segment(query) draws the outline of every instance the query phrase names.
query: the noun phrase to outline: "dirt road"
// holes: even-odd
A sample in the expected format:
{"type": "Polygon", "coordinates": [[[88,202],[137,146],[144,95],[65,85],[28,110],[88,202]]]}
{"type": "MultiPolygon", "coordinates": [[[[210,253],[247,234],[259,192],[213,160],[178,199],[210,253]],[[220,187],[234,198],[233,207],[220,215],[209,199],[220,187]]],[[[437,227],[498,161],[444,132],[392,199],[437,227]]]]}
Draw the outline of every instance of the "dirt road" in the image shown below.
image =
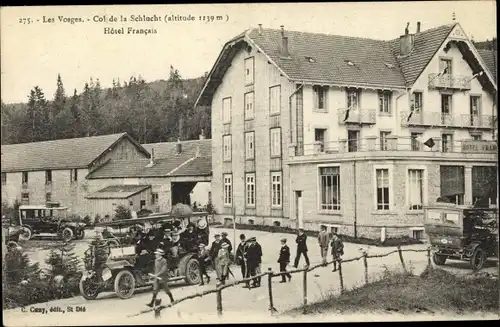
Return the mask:
{"type": "MultiPolygon", "coordinates": [[[[226,289],[222,292],[223,317],[217,317],[215,294],[186,301],[163,311],[160,319],[155,320],[151,312],[138,317],[127,317],[146,308],[145,304],[150,300],[151,294],[149,290],[138,292],[128,300],[117,299],[112,293],[101,294],[95,301],[87,301],[80,296],[31,306],[23,309],[4,310],[4,324],[8,326],[76,325],[125,324],[200,323],[207,323],[219,321],[230,322],[241,322],[274,321],[269,312],[268,281],[263,279],[262,287],[250,290],[239,286],[226,289]],[[58,308],[65,312],[52,312],[43,313],[29,312],[29,310],[58,308]]],[[[295,235],[250,231],[237,231],[237,236],[242,232],[249,236],[256,236],[263,249],[263,258],[262,271],[267,271],[269,266],[275,271],[279,268],[276,262],[281,238],[286,238],[291,249],[293,261],[295,253],[295,235]]],[[[339,293],[339,281],[338,274],[332,272],[332,267],[321,267],[308,274],[307,286],[308,292],[308,302],[315,302],[327,295],[339,293]]],[[[274,307],[280,312],[302,305],[302,273],[294,274],[290,283],[279,283],[279,278],[273,278],[272,283],[273,287],[274,307]]],[[[369,259],[369,278],[374,281],[386,268],[391,270],[402,269],[397,252],[387,257],[369,259]]],[[[361,285],[364,281],[364,273],[363,260],[343,264],[344,285],[347,289],[361,285]]],[[[405,265],[419,275],[427,265],[426,252],[404,252],[405,265]]],[[[360,248],[366,248],[369,254],[380,254],[392,251],[396,248],[383,248],[346,243],[344,260],[360,256],[360,248]]],[[[215,287],[215,275],[211,284],[203,286],[173,286],[173,296],[178,298],[215,287]]],[[[312,264],[321,262],[316,239],[308,238],[309,253],[312,264]]],[[[466,267],[466,263],[452,263],[444,268],[460,274],[471,273],[466,267]]],[[[232,270],[238,279],[240,278],[239,267],[233,266],[232,270]]],[[[417,245],[403,248],[424,249],[427,245],[417,245]]],[[[485,270],[493,273],[497,269],[493,266],[485,270]]],[[[224,229],[213,229],[210,234],[224,231],[224,229]]],[[[168,301],[166,296],[160,292],[163,301],[168,301]]],[[[232,241],[232,230],[225,230],[229,233],[232,241]]],[[[301,258],[300,267],[305,263],[301,258]]]]}

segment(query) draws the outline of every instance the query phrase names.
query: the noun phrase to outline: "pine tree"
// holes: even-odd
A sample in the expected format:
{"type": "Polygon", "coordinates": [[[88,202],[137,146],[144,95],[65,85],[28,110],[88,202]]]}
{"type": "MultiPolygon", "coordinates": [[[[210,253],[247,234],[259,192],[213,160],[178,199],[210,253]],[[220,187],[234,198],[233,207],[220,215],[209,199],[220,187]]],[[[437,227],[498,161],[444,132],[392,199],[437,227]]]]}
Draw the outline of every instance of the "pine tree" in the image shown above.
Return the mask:
{"type": "Polygon", "coordinates": [[[51,104],[50,119],[52,128],[51,129],[51,139],[55,139],[59,138],[65,134],[65,128],[67,125],[67,116],[65,112],[66,98],[65,90],[63,84],[60,74],[58,74],[57,81],[57,88],[54,94],[54,99],[51,104]]]}
{"type": "Polygon", "coordinates": [[[86,270],[101,271],[108,257],[108,252],[109,248],[106,242],[97,235],[91,242],[88,249],[85,253],[84,261],[86,270]]]}

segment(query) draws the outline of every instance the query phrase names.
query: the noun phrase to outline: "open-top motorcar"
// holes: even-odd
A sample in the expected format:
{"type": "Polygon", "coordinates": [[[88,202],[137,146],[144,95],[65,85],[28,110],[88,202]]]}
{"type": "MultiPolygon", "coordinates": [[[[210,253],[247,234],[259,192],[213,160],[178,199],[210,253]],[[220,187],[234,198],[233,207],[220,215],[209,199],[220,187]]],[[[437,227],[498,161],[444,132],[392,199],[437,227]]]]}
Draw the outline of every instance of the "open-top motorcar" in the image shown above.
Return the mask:
{"type": "Polygon", "coordinates": [[[208,224],[208,213],[198,212],[180,217],[176,217],[169,214],[156,214],[141,218],[122,220],[97,224],[96,227],[109,227],[120,230],[124,229],[130,233],[126,241],[121,240],[118,247],[103,238],[101,247],[106,247],[106,257],[103,263],[99,265],[95,265],[95,256],[88,252],[98,253],[99,249],[92,245],[88,248],[86,257],[91,259],[85,261],[85,270],[80,281],[80,292],[85,299],[90,300],[94,299],[103,291],[114,291],[119,298],[126,299],[131,297],[137,287],[152,286],[154,281],[150,274],[154,272],[154,251],[158,248],[164,248],[169,265],[169,282],[182,281],[189,285],[199,284],[200,280],[199,263],[197,255],[197,245],[201,242],[208,242],[209,229],[208,224]],[[171,231],[184,232],[190,223],[194,226],[193,232],[195,243],[188,247],[181,237],[177,242],[169,237],[171,231]]]}
{"type": "Polygon", "coordinates": [[[79,222],[70,221],[68,218],[68,208],[59,205],[59,203],[48,203],[44,205],[23,205],[19,206],[19,222],[23,229],[21,236],[23,239],[28,240],[37,235],[46,234],[52,234],[65,241],[70,241],[73,239],[83,239],[85,234],[85,228],[86,224],[79,222]]]}
{"type": "Polygon", "coordinates": [[[19,241],[21,240],[21,236],[24,232],[23,228],[19,225],[15,225],[11,224],[9,220],[4,217],[2,217],[2,240],[3,240],[5,245],[6,245],[7,250],[10,250],[19,246],[19,241]]]}
{"type": "Polygon", "coordinates": [[[433,248],[433,262],[437,265],[444,265],[447,259],[469,261],[471,269],[476,270],[482,269],[488,258],[494,257],[498,257],[498,209],[490,208],[474,208],[445,203],[438,203],[435,205],[425,208],[425,231],[429,238],[429,242],[433,248]]]}

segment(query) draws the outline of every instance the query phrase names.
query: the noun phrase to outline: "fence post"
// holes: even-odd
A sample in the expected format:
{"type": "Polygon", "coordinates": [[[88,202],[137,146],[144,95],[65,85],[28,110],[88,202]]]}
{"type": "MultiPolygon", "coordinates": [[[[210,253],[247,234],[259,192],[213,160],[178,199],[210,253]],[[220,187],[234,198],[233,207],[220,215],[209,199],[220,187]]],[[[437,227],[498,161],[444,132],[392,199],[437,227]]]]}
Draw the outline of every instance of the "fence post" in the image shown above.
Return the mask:
{"type": "Polygon", "coordinates": [[[269,305],[270,305],[269,309],[272,316],[274,312],[278,312],[277,311],[274,307],[273,301],[272,284],[272,276],[273,278],[272,268],[268,268],[268,285],[269,301],[269,305]]]}
{"type": "Polygon", "coordinates": [[[400,246],[398,246],[397,250],[398,248],[398,251],[399,257],[403,268],[405,272],[407,272],[403,257],[402,251],[400,246]]]}
{"type": "Polygon", "coordinates": [[[307,271],[308,273],[307,267],[303,272],[303,311],[304,315],[306,313],[307,297],[307,271]]]}
{"type": "Polygon", "coordinates": [[[364,252],[363,255],[363,259],[365,271],[365,284],[367,284],[369,283],[368,272],[368,262],[367,257],[368,257],[366,252],[364,252]]]}
{"type": "Polygon", "coordinates": [[[429,248],[428,247],[427,252],[428,265],[431,269],[432,268],[431,257],[431,248],[429,248]]]}
{"type": "Polygon", "coordinates": [[[342,264],[340,259],[338,262],[338,268],[340,283],[340,291],[342,295],[344,292],[343,276],[342,273],[342,264]]]}
{"type": "Polygon", "coordinates": [[[222,290],[218,289],[216,294],[217,296],[217,313],[219,317],[222,316],[222,290]]]}

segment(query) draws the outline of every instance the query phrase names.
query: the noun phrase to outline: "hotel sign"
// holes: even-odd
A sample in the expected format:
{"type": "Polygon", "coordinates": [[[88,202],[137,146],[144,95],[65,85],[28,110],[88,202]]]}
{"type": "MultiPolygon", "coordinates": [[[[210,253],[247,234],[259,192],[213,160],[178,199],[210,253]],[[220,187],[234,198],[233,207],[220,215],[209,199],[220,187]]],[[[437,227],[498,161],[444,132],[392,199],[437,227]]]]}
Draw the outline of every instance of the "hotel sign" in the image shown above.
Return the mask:
{"type": "Polygon", "coordinates": [[[494,141],[463,141],[462,144],[462,152],[465,153],[491,153],[493,154],[498,152],[498,147],[496,142],[494,141]]]}

